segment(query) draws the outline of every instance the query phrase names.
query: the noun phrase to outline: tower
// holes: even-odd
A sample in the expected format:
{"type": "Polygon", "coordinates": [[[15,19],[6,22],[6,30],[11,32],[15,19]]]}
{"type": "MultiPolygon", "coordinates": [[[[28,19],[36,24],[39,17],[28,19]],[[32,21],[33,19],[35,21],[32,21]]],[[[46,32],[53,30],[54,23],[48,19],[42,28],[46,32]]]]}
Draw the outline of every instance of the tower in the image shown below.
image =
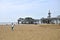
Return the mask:
{"type": "Polygon", "coordinates": [[[49,9],[48,15],[48,19],[47,23],[50,24],[51,22],[51,13],[49,9]]]}
{"type": "Polygon", "coordinates": [[[51,18],[51,14],[50,9],[48,13],[48,18],[51,18]]]}

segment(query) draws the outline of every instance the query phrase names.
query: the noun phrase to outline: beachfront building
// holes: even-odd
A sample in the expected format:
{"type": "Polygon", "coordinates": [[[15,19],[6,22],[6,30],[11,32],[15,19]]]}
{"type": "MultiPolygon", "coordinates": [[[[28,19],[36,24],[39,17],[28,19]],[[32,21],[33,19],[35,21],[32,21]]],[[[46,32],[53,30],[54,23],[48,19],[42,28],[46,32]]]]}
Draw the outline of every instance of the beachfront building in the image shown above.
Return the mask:
{"type": "Polygon", "coordinates": [[[41,24],[45,24],[43,23],[47,24],[45,23],[50,24],[60,24],[60,18],[56,17],[54,18],[49,18],[51,19],[45,18],[41,19],[41,24]]]}
{"type": "Polygon", "coordinates": [[[57,17],[51,17],[51,12],[49,10],[48,17],[46,18],[41,18],[41,24],[47,24],[45,23],[50,24],[60,24],[60,15],[57,17]]]}
{"type": "Polygon", "coordinates": [[[34,19],[30,17],[25,17],[27,18],[19,18],[18,20],[18,24],[38,24],[39,23],[39,19],[34,19]]]}
{"type": "Polygon", "coordinates": [[[49,10],[47,18],[36,19],[30,18],[32,17],[20,18],[18,20],[18,24],[60,24],[60,15],[57,17],[51,17],[51,13],[50,10],[49,10]]]}

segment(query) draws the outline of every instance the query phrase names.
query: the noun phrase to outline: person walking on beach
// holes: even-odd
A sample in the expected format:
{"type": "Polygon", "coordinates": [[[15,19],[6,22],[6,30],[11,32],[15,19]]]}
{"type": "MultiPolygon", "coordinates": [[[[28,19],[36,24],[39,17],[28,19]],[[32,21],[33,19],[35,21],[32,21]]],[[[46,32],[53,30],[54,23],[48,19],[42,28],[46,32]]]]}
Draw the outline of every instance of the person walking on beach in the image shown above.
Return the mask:
{"type": "Polygon", "coordinates": [[[14,24],[12,22],[11,28],[12,26],[12,30],[14,30],[14,24]]]}

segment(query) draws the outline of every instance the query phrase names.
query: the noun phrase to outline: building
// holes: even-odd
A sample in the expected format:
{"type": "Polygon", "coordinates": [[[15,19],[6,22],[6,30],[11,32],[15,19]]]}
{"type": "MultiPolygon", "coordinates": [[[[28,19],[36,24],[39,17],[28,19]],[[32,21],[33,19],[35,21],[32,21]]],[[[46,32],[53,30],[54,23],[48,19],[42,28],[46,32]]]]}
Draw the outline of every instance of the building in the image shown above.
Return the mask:
{"type": "Polygon", "coordinates": [[[49,9],[48,16],[47,18],[36,19],[30,18],[32,17],[20,18],[18,20],[18,24],[60,24],[60,15],[56,17],[51,17],[51,13],[49,9]]]}
{"type": "Polygon", "coordinates": [[[27,18],[19,18],[18,20],[18,24],[38,24],[39,23],[39,19],[34,19],[30,17],[25,17],[27,18]]]}
{"type": "Polygon", "coordinates": [[[41,21],[42,25],[43,23],[47,24],[45,23],[50,24],[60,24],[60,16],[56,17],[51,17],[51,13],[49,9],[48,17],[46,18],[42,18],[41,21]]]}

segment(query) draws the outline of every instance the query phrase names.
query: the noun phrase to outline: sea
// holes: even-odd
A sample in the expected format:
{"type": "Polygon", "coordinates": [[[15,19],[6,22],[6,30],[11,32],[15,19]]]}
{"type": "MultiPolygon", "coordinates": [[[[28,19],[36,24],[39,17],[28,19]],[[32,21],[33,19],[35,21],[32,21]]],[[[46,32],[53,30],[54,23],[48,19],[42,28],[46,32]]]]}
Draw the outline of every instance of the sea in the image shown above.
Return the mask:
{"type": "Polygon", "coordinates": [[[6,24],[11,25],[12,23],[17,24],[17,22],[0,22],[0,25],[8,25],[6,24]]]}

